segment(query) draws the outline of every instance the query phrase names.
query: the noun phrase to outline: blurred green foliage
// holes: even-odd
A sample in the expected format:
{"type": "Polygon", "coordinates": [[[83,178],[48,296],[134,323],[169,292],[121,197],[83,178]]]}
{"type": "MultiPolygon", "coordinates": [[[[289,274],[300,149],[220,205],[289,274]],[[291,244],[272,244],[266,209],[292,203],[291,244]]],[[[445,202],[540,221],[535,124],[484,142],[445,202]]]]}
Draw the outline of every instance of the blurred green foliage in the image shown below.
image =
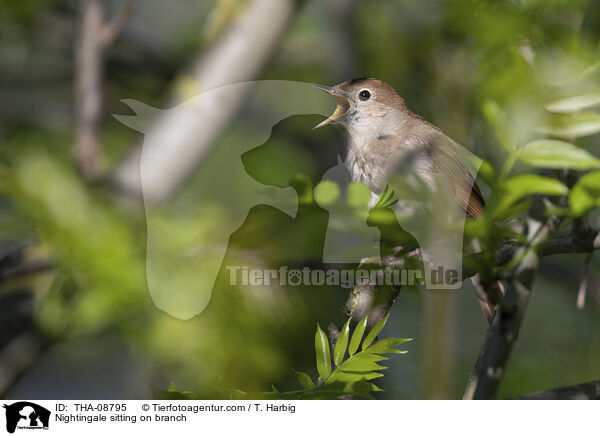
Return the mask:
{"type": "MultiPolygon", "coordinates": [[[[315,383],[309,375],[300,371],[295,371],[302,389],[285,392],[280,392],[273,386],[271,392],[262,393],[261,398],[282,400],[287,399],[335,399],[349,395],[369,399],[373,398],[372,392],[382,392],[381,388],[370,381],[382,377],[381,371],[387,368],[378,363],[388,359],[382,354],[403,354],[407,352],[393,347],[412,340],[404,338],[391,338],[383,339],[373,344],[373,342],[386,324],[389,314],[376,324],[365,337],[364,335],[367,322],[367,317],[360,321],[350,337],[350,318],[346,321],[337,338],[332,360],[331,349],[328,337],[318,324],[315,336],[315,352],[317,369],[319,376],[318,383],[315,383]]],[[[163,399],[197,399],[206,398],[207,392],[184,391],[177,388],[172,382],[167,391],[158,392],[158,396],[163,399]]],[[[218,388],[211,393],[220,398],[242,399],[247,395],[243,391],[218,388]]]]}

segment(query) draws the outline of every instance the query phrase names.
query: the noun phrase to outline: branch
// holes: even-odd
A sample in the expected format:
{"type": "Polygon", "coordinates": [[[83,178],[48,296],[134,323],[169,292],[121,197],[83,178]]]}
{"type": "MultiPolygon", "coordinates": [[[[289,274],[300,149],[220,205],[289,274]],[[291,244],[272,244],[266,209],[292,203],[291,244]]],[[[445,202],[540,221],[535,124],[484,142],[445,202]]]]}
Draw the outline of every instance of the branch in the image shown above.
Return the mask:
{"type": "MultiPolygon", "coordinates": [[[[555,254],[574,253],[589,253],[600,247],[600,233],[589,226],[586,216],[574,220],[569,234],[562,234],[550,240],[550,234],[564,218],[554,217],[548,218],[542,223],[544,198],[538,197],[532,204],[528,221],[527,247],[521,247],[516,244],[504,245],[496,254],[496,260],[499,265],[508,263],[515,255],[522,259],[508,274],[508,286],[505,294],[496,310],[474,367],[469,377],[463,399],[490,399],[495,398],[513,346],[518,337],[522,321],[533,286],[535,275],[542,257],[555,254]]],[[[562,178],[572,179],[573,175],[565,174],[562,178]]],[[[565,203],[566,198],[560,200],[565,203]]],[[[570,180],[573,184],[576,180],[570,180]]]]}
{"type": "MultiPolygon", "coordinates": [[[[520,264],[524,265],[528,262],[537,264],[542,257],[558,254],[575,253],[589,253],[600,248],[600,232],[588,228],[584,235],[575,233],[562,234],[542,244],[543,240],[547,237],[551,226],[540,231],[536,236],[535,245],[542,245],[537,253],[529,253],[520,264]]],[[[394,301],[399,294],[400,289],[389,289],[381,293],[380,300],[376,301],[377,289],[373,286],[357,286],[352,290],[344,307],[344,312],[357,322],[370,312],[373,312],[368,326],[373,325],[385,316],[389,311],[394,301]]],[[[393,268],[405,268],[407,264],[423,263],[422,251],[417,248],[401,259],[391,256],[385,257],[381,266],[389,266],[393,268]]],[[[496,261],[498,266],[506,265],[516,255],[519,250],[525,250],[523,246],[512,241],[508,241],[496,251],[496,261]]],[[[477,272],[465,267],[463,269],[463,279],[476,276],[477,272]]],[[[526,278],[525,289],[530,289],[533,282],[533,276],[526,278]]],[[[530,268],[520,272],[516,271],[517,275],[532,272],[530,268]]],[[[496,289],[494,295],[497,295],[499,300],[503,295],[496,289]]],[[[370,261],[366,259],[362,264],[367,265],[370,261]]],[[[512,294],[522,291],[512,290],[512,294]]]]}
{"type": "Polygon", "coordinates": [[[0,272],[0,284],[1,284],[9,280],[12,280],[28,276],[37,273],[46,271],[55,267],[55,263],[47,259],[39,259],[26,264],[21,264],[13,268],[7,269],[0,272]]]}
{"type": "MultiPolygon", "coordinates": [[[[356,285],[351,291],[343,309],[344,312],[347,316],[352,318],[352,324],[356,325],[363,318],[368,315],[367,328],[369,330],[387,315],[401,290],[401,286],[377,286],[370,284],[368,285],[356,285]]],[[[405,265],[406,261],[404,258],[396,258],[392,256],[388,256],[383,258],[379,265],[380,269],[379,271],[382,275],[386,267],[401,268],[405,265]]],[[[363,267],[373,266],[369,259],[364,259],[359,266],[359,269],[363,267]]]]}
{"type": "Polygon", "coordinates": [[[99,128],[102,112],[102,75],[103,53],[101,38],[103,23],[103,15],[102,0],[86,0],[82,3],[79,27],[79,34],[76,40],[75,86],[77,126],[76,139],[76,151],[79,168],[86,180],[96,177],[100,146],[99,143],[99,128]]]}
{"type": "Polygon", "coordinates": [[[596,400],[600,399],[600,380],[564,387],[522,395],[510,398],[510,399],[529,400],[577,400],[581,399],[596,400]]]}
{"type": "MultiPolygon", "coordinates": [[[[562,233],[547,242],[539,248],[538,252],[539,258],[560,254],[591,253],[596,250],[600,249],[600,232],[589,228],[583,233],[575,232],[568,232],[562,233]]],[[[523,245],[513,241],[507,241],[495,252],[496,266],[504,266],[513,259],[516,253],[523,245]]],[[[478,273],[463,265],[463,279],[469,278],[474,276],[478,273]]],[[[477,253],[474,257],[483,254],[477,253]]]]}
{"type": "Polygon", "coordinates": [[[76,39],[75,86],[75,110],[77,118],[76,137],[76,150],[78,165],[83,177],[89,180],[97,178],[98,172],[98,165],[100,157],[100,124],[102,119],[103,95],[103,75],[105,51],[116,39],[132,13],[136,0],[129,0],[110,23],[106,24],[104,20],[103,0],[86,0],[82,2],[79,23],[79,33],[76,39]]]}
{"type": "MultiPolygon", "coordinates": [[[[190,88],[193,95],[228,84],[254,80],[262,70],[279,44],[284,33],[303,0],[253,0],[220,39],[194,60],[190,69],[176,80],[171,106],[190,96],[190,88]]],[[[173,138],[168,146],[144,147],[144,197],[146,201],[160,202],[168,199],[190,175],[226,129],[245,100],[244,92],[223,101],[217,101],[197,109],[193,115],[204,122],[191,124],[164,113],[152,122],[153,133],[158,137],[173,138]]],[[[141,146],[137,146],[118,166],[113,178],[120,191],[126,194],[140,195],[140,168],[141,146]]]]}
{"type": "Polygon", "coordinates": [[[574,235],[570,234],[561,234],[543,246],[540,252],[540,256],[548,256],[557,254],[578,253],[590,253],[600,248],[600,232],[590,229],[583,234],[574,235]]]}
{"type": "Polygon", "coordinates": [[[102,47],[105,49],[113,44],[130,18],[136,5],[137,0],[127,0],[127,1],[109,23],[105,23],[102,30],[101,41],[102,47]]]}
{"type": "MultiPolygon", "coordinates": [[[[505,370],[506,365],[514,344],[518,337],[522,321],[533,285],[535,276],[540,260],[540,256],[534,249],[521,247],[516,254],[523,255],[523,259],[509,276],[506,292],[497,309],[490,325],[479,355],[469,378],[463,399],[493,399],[496,395],[505,370]]],[[[552,227],[550,220],[537,229],[536,222],[532,221],[534,229],[534,235],[530,237],[530,245],[534,247],[544,242],[548,236],[552,227]]]]}

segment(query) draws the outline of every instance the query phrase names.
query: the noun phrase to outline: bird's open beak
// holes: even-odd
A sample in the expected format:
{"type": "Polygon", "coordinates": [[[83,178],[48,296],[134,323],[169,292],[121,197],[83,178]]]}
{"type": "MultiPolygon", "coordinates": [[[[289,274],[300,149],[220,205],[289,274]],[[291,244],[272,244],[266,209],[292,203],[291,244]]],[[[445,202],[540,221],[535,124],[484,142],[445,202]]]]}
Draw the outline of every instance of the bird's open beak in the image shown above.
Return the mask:
{"type": "Polygon", "coordinates": [[[336,99],[337,105],[335,112],[328,118],[314,127],[313,126],[313,130],[317,129],[324,126],[334,123],[338,119],[346,114],[350,108],[350,103],[348,99],[340,94],[338,91],[333,88],[325,86],[319,85],[313,85],[314,87],[323,91],[334,97],[336,99]]]}

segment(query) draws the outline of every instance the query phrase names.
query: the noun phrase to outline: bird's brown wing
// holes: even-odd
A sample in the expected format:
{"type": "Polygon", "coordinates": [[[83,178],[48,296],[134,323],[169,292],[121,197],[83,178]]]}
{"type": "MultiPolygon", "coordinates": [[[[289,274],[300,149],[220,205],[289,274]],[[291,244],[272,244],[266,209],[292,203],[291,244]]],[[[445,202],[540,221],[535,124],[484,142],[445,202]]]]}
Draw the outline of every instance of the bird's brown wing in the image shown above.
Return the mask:
{"type": "Polygon", "coordinates": [[[441,133],[428,140],[428,152],[433,163],[434,170],[440,174],[459,206],[471,216],[478,219],[483,215],[485,202],[479,187],[471,175],[467,167],[460,159],[455,148],[459,146],[450,139],[441,133]]]}

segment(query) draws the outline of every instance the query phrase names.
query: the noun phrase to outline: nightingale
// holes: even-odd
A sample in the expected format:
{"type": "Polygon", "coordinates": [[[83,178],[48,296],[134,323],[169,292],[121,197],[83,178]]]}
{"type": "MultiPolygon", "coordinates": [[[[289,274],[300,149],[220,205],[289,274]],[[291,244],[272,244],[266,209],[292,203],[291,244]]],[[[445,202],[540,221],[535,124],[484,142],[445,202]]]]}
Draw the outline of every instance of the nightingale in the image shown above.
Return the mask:
{"type": "Polygon", "coordinates": [[[434,189],[434,174],[439,177],[458,206],[471,217],[478,218],[482,216],[485,204],[481,191],[457,152],[459,146],[439,129],[408,109],[404,101],[391,86],[384,82],[373,78],[358,78],[330,87],[316,85],[314,86],[336,98],[337,107],[333,115],[313,128],[315,129],[332,124],[343,126],[349,135],[347,147],[346,165],[353,180],[366,184],[374,194],[381,194],[393,175],[409,164],[419,178],[434,189]]]}
{"type": "MultiPolygon", "coordinates": [[[[405,102],[389,84],[374,78],[356,78],[331,87],[319,85],[313,85],[335,98],[337,103],[336,111],[328,118],[313,128],[315,129],[330,125],[339,125],[348,132],[347,153],[345,163],[353,181],[365,183],[375,196],[382,195],[392,177],[410,170],[431,189],[437,189],[436,184],[441,182],[454,204],[468,216],[478,219],[482,216],[485,204],[481,191],[458,152],[460,146],[438,128],[407,108],[405,102]]],[[[494,306],[480,300],[485,317],[490,321],[494,306]]],[[[485,301],[485,296],[480,294],[480,299],[485,301]]]]}

